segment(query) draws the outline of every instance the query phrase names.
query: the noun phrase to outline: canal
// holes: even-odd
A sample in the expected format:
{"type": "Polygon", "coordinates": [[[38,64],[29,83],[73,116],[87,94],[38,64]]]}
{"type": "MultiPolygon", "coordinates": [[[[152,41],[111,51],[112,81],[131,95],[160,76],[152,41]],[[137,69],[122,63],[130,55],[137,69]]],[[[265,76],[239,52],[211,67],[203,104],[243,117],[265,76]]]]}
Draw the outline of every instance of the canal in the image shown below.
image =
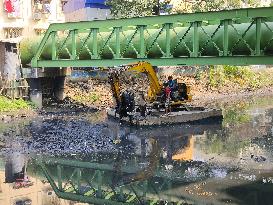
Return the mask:
{"type": "Polygon", "coordinates": [[[217,105],[223,108],[224,117],[223,121],[204,121],[196,123],[170,126],[141,128],[129,127],[108,120],[104,111],[68,109],[64,110],[48,109],[35,118],[24,119],[14,122],[0,122],[0,205],[26,204],[41,205],[102,204],[246,204],[272,204],[273,178],[273,97],[266,96],[217,105]]]}

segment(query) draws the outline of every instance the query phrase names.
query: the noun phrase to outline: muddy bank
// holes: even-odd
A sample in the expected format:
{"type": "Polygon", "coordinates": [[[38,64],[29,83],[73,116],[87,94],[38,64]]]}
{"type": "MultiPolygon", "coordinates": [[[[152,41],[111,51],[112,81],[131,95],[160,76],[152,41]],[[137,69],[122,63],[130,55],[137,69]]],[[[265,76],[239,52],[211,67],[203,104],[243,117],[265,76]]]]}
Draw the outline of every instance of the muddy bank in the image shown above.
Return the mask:
{"type": "MultiPolygon", "coordinates": [[[[190,103],[191,105],[211,107],[219,107],[223,104],[232,103],[238,100],[243,100],[252,97],[256,97],[269,96],[273,95],[273,87],[272,83],[268,82],[271,78],[272,69],[268,69],[261,74],[250,73],[257,81],[259,85],[255,87],[249,77],[239,77],[233,78],[226,76],[222,77],[223,73],[220,72],[221,79],[215,78],[220,73],[213,73],[213,75],[206,73],[199,76],[188,76],[172,73],[174,79],[178,79],[179,82],[183,82],[191,86],[191,93],[193,97],[193,101],[190,103]],[[259,76],[270,76],[266,78],[267,83],[260,83],[261,78],[256,77],[259,76]],[[212,80],[218,83],[223,83],[220,85],[212,86],[212,80]]],[[[111,89],[106,78],[100,80],[96,79],[89,79],[88,81],[80,82],[67,82],[65,88],[65,94],[67,96],[63,102],[57,102],[51,99],[44,99],[44,106],[42,113],[53,112],[67,112],[90,111],[103,110],[106,108],[115,106],[115,101],[112,95],[111,89]]],[[[139,92],[147,93],[149,82],[146,75],[142,74],[135,75],[121,74],[121,90],[128,89],[136,92],[136,95],[139,92]]],[[[0,121],[7,122],[24,118],[29,118],[34,117],[42,112],[31,108],[32,109],[22,109],[17,111],[7,112],[0,112],[0,121]]],[[[159,78],[161,82],[167,81],[168,75],[160,73],[159,78]]],[[[248,69],[244,74],[246,73],[249,75],[248,69]]]]}
{"type": "Polygon", "coordinates": [[[193,100],[191,103],[193,105],[203,106],[212,107],[219,107],[220,105],[227,104],[231,104],[237,101],[239,101],[246,100],[250,98],[257,97],[273,96],[273,87],[263,87],[265,88],[256,89],[258,90],[245,91],[230,93],[209,92],[202,93],[198,93],[194,95],[193,100]]]}
{"type": "MultiPolygon", "coordinates": [[[[193,101],[189,104],[198,106],[217,107],[221,104],[230,103],[240,100],[248,99],[250,97],[265,96],[269,96],[273,95],[273,86],[268,86],[260,88],[240,88],[240,86],[224,86],[218,89],[207,86],[205,82],[201,82],[197,80],[193,77],[178,77],[176,76],[179,80],[186,83],[191,86],[191,93],[193,96],[193,101]]],[[[68,98],[73,100],[74,102],[78,102],[86,106],[93,107],[100,109],[104,109],[108,107],[113,107],[115,104],[110,87],[107,81],[96,80],[90,78],[88,82],[72,83],[67,83],[66,88],[66,94],[68,98]]],[[[143,84],[147,84],[147,81],[141,79],[137,79],[133,81],[133,85],[125,81],[126,88],[132,89],[138,91],[144,87],[143,84]]],[[[161,81],[165,81],[165,76],[161,77],[161,81]]]]}
{"type": "Polygon", "coordinates": [[[70,82],[66,84],[65,89],[66,100],[67,100],[73,104],[77,104],[88,107],[101,109],[113,106],[114,104],[114,99],[113,99],[111,90],[110,86],[107,81],[95,80],[90,79],[86,82],[70,82]]]}
{"type": "Polygon", "coordinates": [[[7,97],[0,95],[0,122],[2,121],[7,122],[14,121],[12,120],[29,117],[35,115],[35,108],[33,104],[28,101],[21,99],[11,99],[7,97]]]}
{"type": "Polygon", "coordinates": [[[8,123],[14,121],[22,120],[28,118],[33,118],[37,116],[38,115],[37,111],[30,109],[26,110],[11,111],[5,112],[0,112],[0,122],[8,123]]]}

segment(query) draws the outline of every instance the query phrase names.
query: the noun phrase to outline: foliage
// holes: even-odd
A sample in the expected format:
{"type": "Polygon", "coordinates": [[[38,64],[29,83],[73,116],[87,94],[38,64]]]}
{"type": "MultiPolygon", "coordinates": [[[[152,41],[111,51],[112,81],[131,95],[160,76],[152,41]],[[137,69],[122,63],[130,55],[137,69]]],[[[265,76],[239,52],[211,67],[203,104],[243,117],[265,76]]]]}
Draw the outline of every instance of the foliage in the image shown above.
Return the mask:
{"type": "Polygon", "coordinates": [[[189,13],[193,12],[193,8],[194,4],[191,2],[183,0],[175,0],[171,1],[172,6],[171,13],[189,13]]]}
{"type": "Polygon", "coordinates": [[[98,101],[100,98],[100,96],[96,93],[92,93],[90,96],[91,101],[94,102],[98,101]]]}
{"type": "Polygon", "coordinates": [[[7,98],[3,96],[0,96],[0,112],[6,112],[15,111],[23,109],[29,109],[33,106],[32,104],[28,102],[23,100],[24,99],[12,100],[7,98]]]}
{"type": "MultiPolygon", "coordinates": [[[[111,6],[111,14],[112,14],[114,18],[128,18],[133,17],[150,16],[153,14],[153,10],[158,4],[158,0],[107,0],[106,4],[110,6],[111,6]]],[[[160,0],[159,5],[160,3],[160,10],[164,10],[164,11],[168,10],[167,5],[169,2],[169,0],[160,0]]]]}
{"type": "Polygon", "coordinates": [[[273,73],[269,70],[259,71],[254,71],[249,67],[231,66],[227,65],[225,66],[211,66],[209,71],[201,72],[196,75],[196,79],[204,82],[210,88],[220,89],[221,88],[232,88],[233,91],[236,87],[240,90],[252,90],[263,87],[273,85],[273,73]]]}
{"type": "Polygon", "coordinates": [[[260,5],[260,2],[252,0],[243,0],[245,1],[239,0],[215,0],[211,1],[207,0],[198,0],[200,1],[196,1],[196,2],[193,6],[193,11],[197,12],[214,11],[224,10],[231,9],[246,7],[256,7],[260,5]]]}
{"type": "Polygon", "coordinates": [[[225,80],[224,73],[221,69],[220,67],[212,67],[214,66],[210,67],[209,72],[209,83],[211,87],[218,87],[222,85],[223,83],[224,85],[225,80]]]}
{"type": "Polygon", "coordinates": [[[246,123],[251,121],[251,117],[249,113],[246,111],[249,109],[249,105],[248,103],[239,101],[238,103],[232,105],[227,107],[225,106],[222,108],[223,112],[224,119],[223,121],[223,125],[226,126],[236,125],[246,123]]]}
{"type": "Polygon", "coordinates": [[[153,14],[153,10],[157,7],[159,2],[160,11],[164,13],[190,13],[197,12],[214,11],[232,9],[236,8],[249,7],[256,7],[260,6],[260,2],[253,0],[216,0],[198,0],[193,2],[185,0],[107,0],[106,4],[111,6],[111,12],[114,18],[125,18],[146,16],[150,16],[153,14]]]}

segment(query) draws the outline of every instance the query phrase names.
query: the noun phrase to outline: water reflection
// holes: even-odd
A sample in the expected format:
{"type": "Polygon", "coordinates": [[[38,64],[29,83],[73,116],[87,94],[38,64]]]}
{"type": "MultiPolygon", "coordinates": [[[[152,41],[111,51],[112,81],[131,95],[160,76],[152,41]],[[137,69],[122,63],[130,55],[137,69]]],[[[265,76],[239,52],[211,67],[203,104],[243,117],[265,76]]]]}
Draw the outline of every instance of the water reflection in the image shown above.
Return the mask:
{"type": "Polygon", "coordinates": [[[273,111],[271,101],[267,98],[262,100],[239,103],[230,107],[226,105],[224,123],[206,122],[176,126],[137,129],[121,126],[113,122],[98,120],[98,114],[93,121],[92,114],[66,116],[43,116],[32,121],[23,128],[2,132],[3,139],[8,142],[2,152],[0,178],[0,204],[33,204],[41,205],[81,203],[98,204],[209,204],[272,204],[273,177],[272,154],[273,139],[272,135],[273,125],[272,119],[273,111]]]}

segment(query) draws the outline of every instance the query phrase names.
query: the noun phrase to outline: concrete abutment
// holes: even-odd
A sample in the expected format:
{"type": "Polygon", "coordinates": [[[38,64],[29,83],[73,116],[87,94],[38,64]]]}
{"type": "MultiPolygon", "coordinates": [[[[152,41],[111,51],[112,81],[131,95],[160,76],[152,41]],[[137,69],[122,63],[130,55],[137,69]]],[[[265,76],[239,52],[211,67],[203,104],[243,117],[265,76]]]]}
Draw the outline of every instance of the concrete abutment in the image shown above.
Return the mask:
{"type": "Polygon", "coordinates": [[[42,108],[43,106],[43,100],[46,98],[52,98],[55,100],[60,101],[64,100],[65,96],[64,93],[64,89],[66,76],[70,75],[71,72],[69,68],[54,68],[43,70],[45,69],[29,68],[25,70],[25,78],[27,79],[29,86],[29,94],[31,102],[33,102],[37,108],[42,108]]]}

